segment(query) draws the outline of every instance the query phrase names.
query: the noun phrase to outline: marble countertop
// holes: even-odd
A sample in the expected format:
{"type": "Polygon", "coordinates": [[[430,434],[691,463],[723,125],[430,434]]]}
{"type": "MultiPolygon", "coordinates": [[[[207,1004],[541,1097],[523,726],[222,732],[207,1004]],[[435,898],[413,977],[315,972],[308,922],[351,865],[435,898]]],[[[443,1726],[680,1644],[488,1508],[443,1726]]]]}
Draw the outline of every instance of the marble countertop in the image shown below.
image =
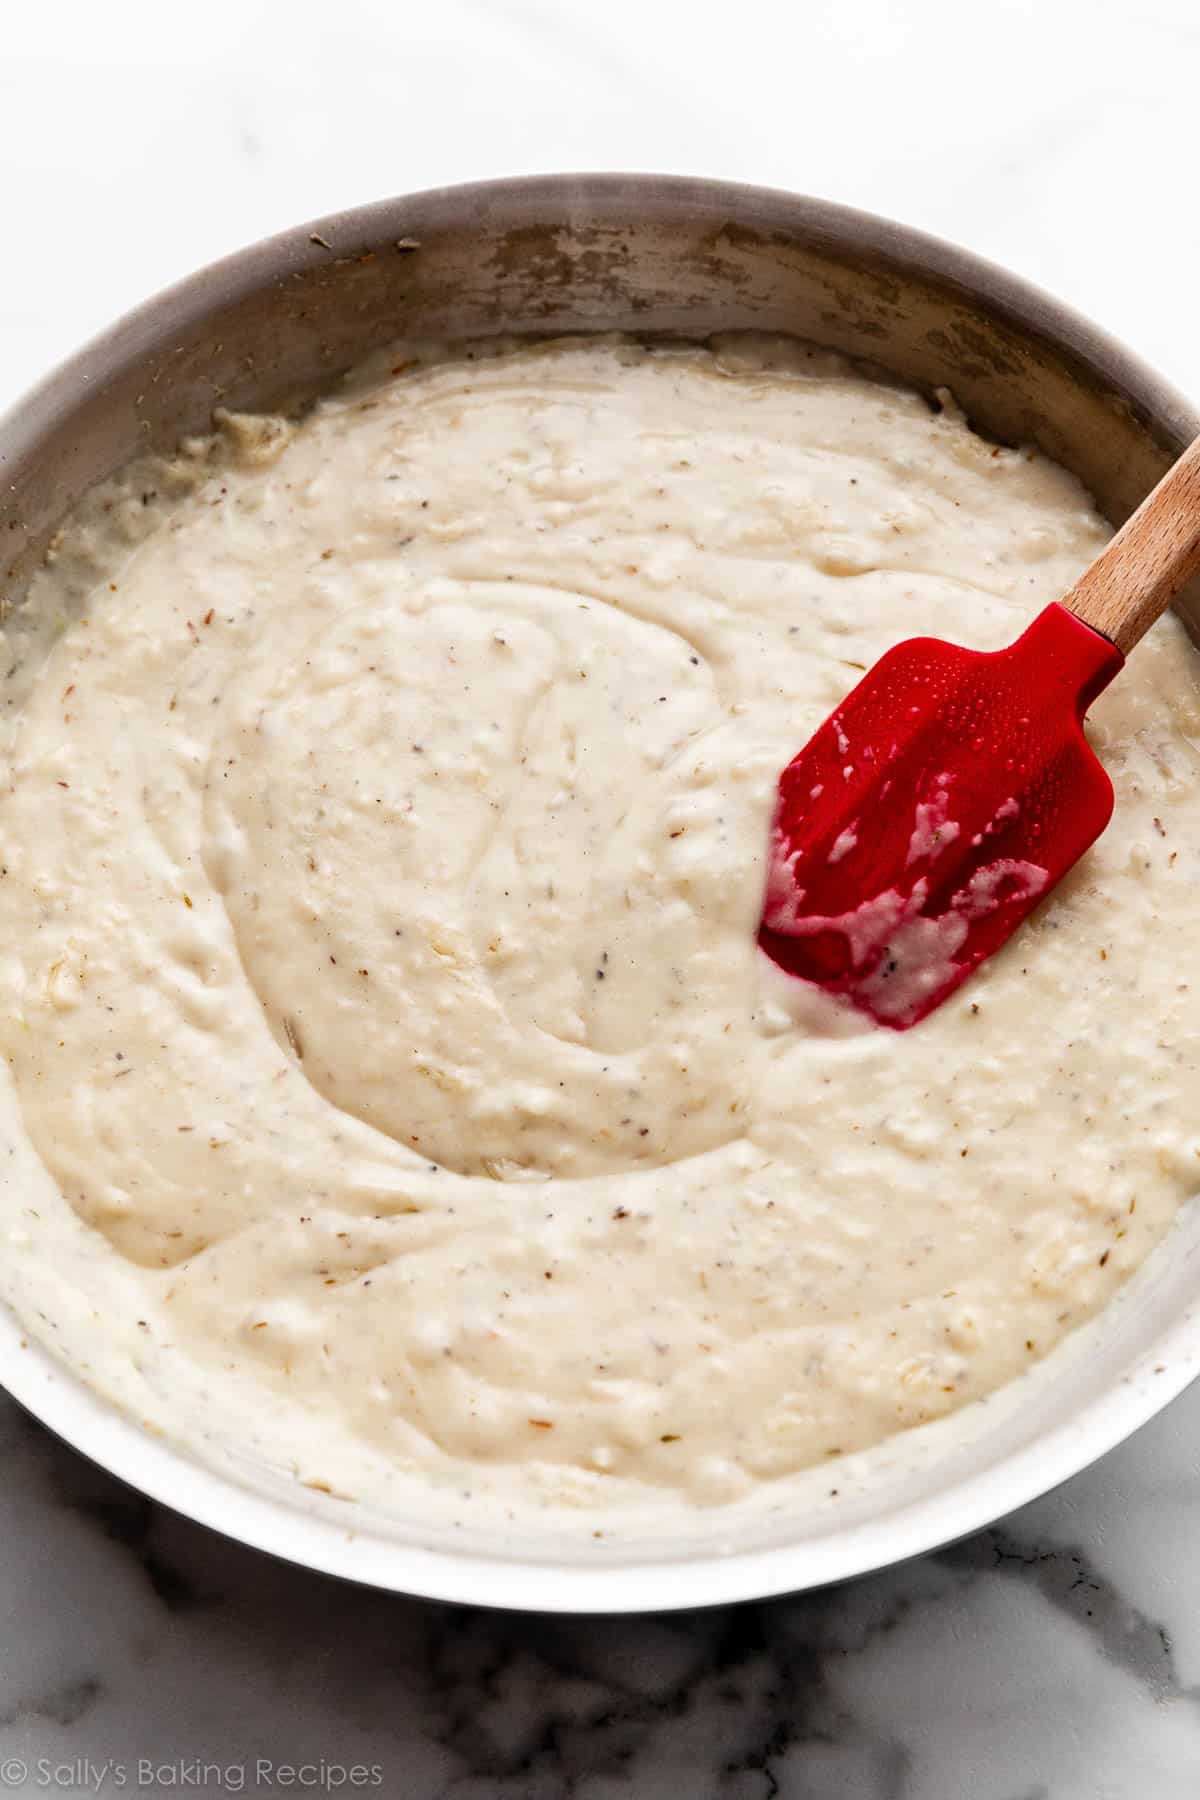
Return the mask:
{"type": "MultiPolygon", "coordinates": [[[[149,1505],[0,1401],[0,1793],[378,1791],[397,1800],[660,1800],[1193,1800],[1200,1791],[1200,1388],[1087,1474],[988,1532],[905,1568],[811,1597],[666,1618],[578,1622],[486,1614],[376,1595],[283,1567],[149,1505]]],[[[992,256],[1079,305],[1200,398],[1200,336],[1194,325],[1200,235],[1192,125],[1200,14],[1179,0],[1042,4],[1012,0],[973,10],[954,0],[711,4],[706,0],[449,0],[419,9],[390,1],[208,0],[202,10],[62,0],[7,16],[0,62],[0,166],[8,253],[0,293],[0,404],[132,302],[228,248],[339,206],[454,179],[559,168],[647,168],[735,177],[814,192],[903,218],[992,256]]]]}

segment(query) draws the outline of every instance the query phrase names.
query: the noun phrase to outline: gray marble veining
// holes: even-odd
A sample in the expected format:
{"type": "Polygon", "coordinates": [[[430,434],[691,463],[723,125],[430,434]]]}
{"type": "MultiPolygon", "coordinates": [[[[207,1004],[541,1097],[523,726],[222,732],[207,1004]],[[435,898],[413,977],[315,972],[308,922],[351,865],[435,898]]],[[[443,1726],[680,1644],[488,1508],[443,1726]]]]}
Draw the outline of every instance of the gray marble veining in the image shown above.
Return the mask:
{"type": "MultiPolygon", "coordinates": [[[[620,1795],[873,1800],[969,1795],[985,1800],[1144,1794],[1158,1800],[1191,1800],[1200,1787],[1200,1688],[1192,1681],[1200,1619],[1178,1607],[1169,1626],[1144,1588],[1141,1566],[1175,1538],[1180,1478],[1200,1488],[1200,1393],[1192,1394],[1105,1463],[1031,1509],[934,1557],[832,1591],[773,1602],[651,1619],[571,1620],[477,1612],[382,1596],[305,1573],[233,1545],[148,1503],[76,1456],[8,1403],[1,1415],[0,1537],[5,1651],[0,1667],[0,1793],[12,1758],[26,1764],[25,1792],[37,1792],[40,1764],[125,1768],[133,1788],[139,1761],[183,1775],[190,1760],[215,1767],[207,1792],[253,1781],[257,1762],[378,1768],[384,1792],[416,1797],[614,1800],[620,1795]],[[1108,1522],[1135,1507],[1140,1525],[1136,1550],[1108,1541],[1108,1522]]],[[[1200,1546],[1175,1574],[1200,1591],[1200,1546]]]]}

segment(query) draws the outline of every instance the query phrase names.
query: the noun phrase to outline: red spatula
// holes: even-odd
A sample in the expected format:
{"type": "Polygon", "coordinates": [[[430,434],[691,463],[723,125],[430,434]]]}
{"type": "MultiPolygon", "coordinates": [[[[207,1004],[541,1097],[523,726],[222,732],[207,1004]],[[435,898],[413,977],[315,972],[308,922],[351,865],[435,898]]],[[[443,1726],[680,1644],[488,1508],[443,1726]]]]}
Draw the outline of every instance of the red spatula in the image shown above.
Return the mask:
{"type": "Polygon", "coordinates": [[[881,1024],[903,1030],[919,1022],[1000,946],[1105,829],[1113,809],[1113,786],[1083,736],[1083,716],[1132,649],[1200,564],[1200,439],[1195,441],[1060,603],[1049,604],[1011,647],[986,655],[930,638],[905,641],[884,655],[786,768],[780,779],[760,937],[762,948],[786,971],[843,997],[881,1024]]]}

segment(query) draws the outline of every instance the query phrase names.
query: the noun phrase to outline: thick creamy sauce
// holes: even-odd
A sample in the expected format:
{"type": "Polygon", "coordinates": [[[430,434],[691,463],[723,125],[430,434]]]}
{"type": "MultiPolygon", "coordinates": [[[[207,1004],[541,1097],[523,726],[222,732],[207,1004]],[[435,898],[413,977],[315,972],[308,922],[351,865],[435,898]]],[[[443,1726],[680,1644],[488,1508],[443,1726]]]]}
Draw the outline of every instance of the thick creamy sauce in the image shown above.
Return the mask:
{"type": "Polygon", "coordinates": [[[516,1509],[722,1502],[960,1408],[1018,1375],[1112,1296],[1200,1183],[1196,1124],[1200,727],[1197,664],[1174,620],[1160,624],[1095,709],[1093,737],[1117,785],[1117,822],[1010,946],[923,1026],[903,1036],[873,1028],[775,970],[755,948],[778,770],[881,651],[916,630],[991,648],[1007,641],[1095,555],[1107,531],[1072,478],[1037,456],[988,446],[956,415],[780,340],[651,351],[619,340],[579,340],[450,358],[408,348],[366,370],[300,424],[241,419],[85,502],[6,634],[12,677],[0,818],[0,1042],[10,1078],[3,1103],[5,1290],[26,1321],[109,1395],[182,1442],[286,1469],[311,1485],[397,1507],[425,1494],[516,1509]]]}

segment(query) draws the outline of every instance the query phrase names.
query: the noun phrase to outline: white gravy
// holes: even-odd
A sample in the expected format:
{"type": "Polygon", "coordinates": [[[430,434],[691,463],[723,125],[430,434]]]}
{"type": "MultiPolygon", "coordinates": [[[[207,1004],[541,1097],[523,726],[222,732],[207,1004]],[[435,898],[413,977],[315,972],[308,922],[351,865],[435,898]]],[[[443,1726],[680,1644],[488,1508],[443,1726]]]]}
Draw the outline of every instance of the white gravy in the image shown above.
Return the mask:
{"type": "Polygon", "coordinates": [[[1159,624],[1094,711],[1093,736],[1118,789],[1115,824],[1012,944],[924,1025],[905,1035],[871,1028],[770,968],[755,947],[776,775],[866,665],[914,631],[995,648],[1069,584],[1108,534],[1076,481],[1037,455],[987,445],[956,414],[778,339],[652,351],[614,338],[456,355],[408,346],[364,371],[299,424],[233,417],[170,462],[142,465],[83,504],[5,635],[9,696],[0,811],[0,1051],[4,1289],[28,1327],[154,1428],[386,1506],[402,1492],[540,1510],[725,1502],[965,1406],[1012,1380],[1109,1299],[1200,1184],[1196,1121],[1200,734],[1197,663],[1173,619],[1159,624]]]}

